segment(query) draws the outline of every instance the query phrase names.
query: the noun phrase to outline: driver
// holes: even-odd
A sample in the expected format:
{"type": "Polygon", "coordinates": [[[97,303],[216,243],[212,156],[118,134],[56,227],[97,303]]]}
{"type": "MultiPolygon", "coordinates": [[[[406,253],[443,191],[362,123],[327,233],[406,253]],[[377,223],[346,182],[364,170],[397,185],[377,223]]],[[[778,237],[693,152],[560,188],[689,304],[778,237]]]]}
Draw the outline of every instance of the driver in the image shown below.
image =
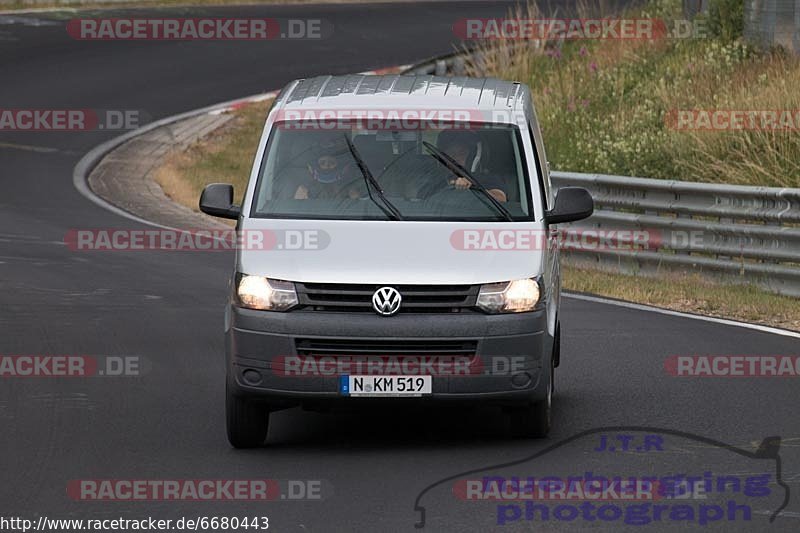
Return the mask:
{"type": "Polygon", "coordinates": [[[352,183],[355,178],[354,170],[351,164],[342,164],[338,158],[348,151],[342,144],[334,141],[327,141],[320,144],[312,153],[311,160],[307,165],[308,174],[300,183],[294,193],[294,199],[326,199],[342,197],[346,194],[349,198],[356,199],[360,197],[359,191],[354,187],[347,188],[348,184],[352,183]]]}
{"type": "MultiPolygon", "coordinates": [[[[446,153],[467,170],[486,188],[487,192],[500,202],[507,202],[507,196],[502,181],[488,176],[475,175],[469,167],[477,150],[479,139],[476,134],[466,131],[453,131],[445,130],[438,135],[437,142],[437,147],[446,153]]],[[[463,177],[452,179],[449,183],[457,189],[465,190],[472,187],[471,181],[463,177]]]]}

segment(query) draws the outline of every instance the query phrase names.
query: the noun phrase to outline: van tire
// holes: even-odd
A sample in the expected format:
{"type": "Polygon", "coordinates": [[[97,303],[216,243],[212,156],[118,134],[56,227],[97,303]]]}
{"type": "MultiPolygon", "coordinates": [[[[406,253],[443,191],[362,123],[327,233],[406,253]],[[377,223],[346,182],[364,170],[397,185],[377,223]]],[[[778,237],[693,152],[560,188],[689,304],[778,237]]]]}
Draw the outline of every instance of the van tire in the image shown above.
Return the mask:
{"type": "Polygon", "coordinates": [[[232,394],[226,386],[226,421],[228,441],[235,448],[251,448],[263,445],[268,432],[269,422],[269,411],[261,404],[250,399],[232,394]]]}
{"type": "Polygon", "coordinates": [[[552,401],[554,386],[554,370],[551,359],[550,378],[547,387],[546,397],[538,402],[521,407],[514,408],[510,413],[511,432],[514,438],[546,438],[551,428],[552,408],[552,401]]]}
{"type": "Polygon", "coordinates": [[[553,357],[553,364],[556,369],[560,364],[560,343],[561,337],[560,322],[557,320],[556,325],[554,338],[553,357]]]}
{"type": "Polygon", "coordinates": [[[556,392],[555,383],[555,368],[559,367],[560,361],[560,355],[561,351],[560,347],[561,339],[560,322],[556,322],[556,328],[555,332],[553,349],[552,360],[553,370],[551,373],[551,394],[554,396],[556,392]]]}

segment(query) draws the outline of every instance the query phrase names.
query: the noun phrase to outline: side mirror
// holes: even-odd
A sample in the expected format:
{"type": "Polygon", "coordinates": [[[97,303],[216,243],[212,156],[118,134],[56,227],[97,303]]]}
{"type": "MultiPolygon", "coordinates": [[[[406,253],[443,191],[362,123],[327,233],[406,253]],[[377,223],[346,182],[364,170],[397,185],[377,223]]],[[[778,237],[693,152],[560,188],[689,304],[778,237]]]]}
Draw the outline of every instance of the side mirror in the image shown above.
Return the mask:
{"type": "Polygon", "coordinates": [[[577,221],[588,217],[593,213],[594,207],[594,203],[592,197],[586,189],[578,187],[563,187],[557,192],[553,209],[549,210],[545,213],[545,221],[549,224],[554,224],[577,221]]]}
{"type": "Polygon", "coordinates": [[[200,210],[209,215],[222,218],[233,219],[238,219],[241,213],[241,207],[233,204],[233,198],[234,190],[231,184],[214,183],[205,187],[202,193],[199,203],[200,210]]]}

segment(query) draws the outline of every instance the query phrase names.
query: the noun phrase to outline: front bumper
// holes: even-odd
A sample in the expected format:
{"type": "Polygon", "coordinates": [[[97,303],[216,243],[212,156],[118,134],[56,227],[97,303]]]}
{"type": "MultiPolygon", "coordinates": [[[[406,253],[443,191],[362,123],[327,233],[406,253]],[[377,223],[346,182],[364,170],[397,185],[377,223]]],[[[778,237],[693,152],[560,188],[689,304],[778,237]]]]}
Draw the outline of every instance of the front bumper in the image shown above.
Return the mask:
{"type": "MultiPolygon", "coordinates": [[[[521,314],[487,315],[477,312],[446,314],[400,314],[386,318],[371,313],[317,312],[300,310],[286,313],[255,311],[229,306],[226,316],[226,342],[228,382],[234,394],[259,397],[277,407],[323,403],[335,400],[364,400],[344,397],[339,392],[340,374],[329,366],[325,369],[315,367],[301,375],[286,372],[286,360],[308,357],[298,353],[296,339],[324,339],[328,341],[397,341],[413,343],[459,339],[476,343],[468,374],[448,372],[433,375],[432,392],[421,400],[474,400],[504,403],[532,402],[544,398],[551,360],[553,338],[547,330],[546,309],[521,314]]],[[[423,351],[413,355],[398,355],[396,358],[436,356],[423,351]]],[[[352,354],[325,355],[329,361],[352,354]]]]}

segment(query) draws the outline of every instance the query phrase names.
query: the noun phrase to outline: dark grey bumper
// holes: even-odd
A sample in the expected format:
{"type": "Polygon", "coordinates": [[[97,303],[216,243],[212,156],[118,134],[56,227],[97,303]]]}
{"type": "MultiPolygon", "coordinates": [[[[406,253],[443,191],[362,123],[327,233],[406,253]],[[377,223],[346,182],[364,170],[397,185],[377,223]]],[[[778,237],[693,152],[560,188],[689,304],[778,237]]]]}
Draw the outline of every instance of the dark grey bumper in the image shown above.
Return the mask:
{"type": "MultiPolygon", "coordinates": [[[[477,371],[468,375],[433,375],[432,394],[423,399],[487,400],[508,403],[536,401],[544,397],[549,372],[542,370],[549,368],[552,351],[552,338],[547,331],[545,310],[526,313],[491,316],[479,313],[440,314],[399,314],[388,318],[369,313],[332,313],[301,311],[284,313],[253,311],[230,306],[226,316],[226,346],[229,383],[237,394],[258,396],[282,406],[341,399],[339,375],[323,374],[296,376],[287,376],[282,365],[286,358],[298,356],[294,340],[299,337],[332,339],[426,341],[460,339],[477,341],[477,349],[473,361],[477,371]]],[[[343,398],[361,402],[362,398],[343,398]]]]}

